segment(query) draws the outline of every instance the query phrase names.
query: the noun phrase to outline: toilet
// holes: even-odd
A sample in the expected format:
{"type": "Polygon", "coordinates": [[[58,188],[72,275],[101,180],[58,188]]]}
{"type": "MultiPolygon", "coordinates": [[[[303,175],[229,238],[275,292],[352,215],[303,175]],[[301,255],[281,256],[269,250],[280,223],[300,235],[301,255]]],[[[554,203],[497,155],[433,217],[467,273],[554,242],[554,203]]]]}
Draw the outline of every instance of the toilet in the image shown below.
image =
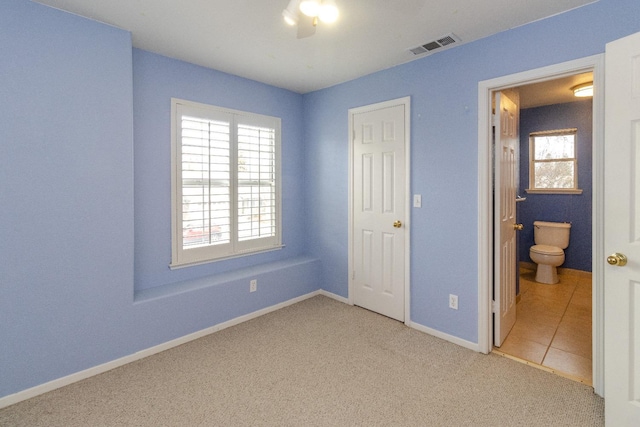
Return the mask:
{"type": "Polygon", "coordinates": [[[534,221],[534,237],[535,245],[530,248],[530,259],[538,265],[535,280],[536,282],[548,284],[558,284],[557,267],[563,264],[565,257],[563,249],[568,248],[571,223],[563,223],[539,221],[534,221]]]}

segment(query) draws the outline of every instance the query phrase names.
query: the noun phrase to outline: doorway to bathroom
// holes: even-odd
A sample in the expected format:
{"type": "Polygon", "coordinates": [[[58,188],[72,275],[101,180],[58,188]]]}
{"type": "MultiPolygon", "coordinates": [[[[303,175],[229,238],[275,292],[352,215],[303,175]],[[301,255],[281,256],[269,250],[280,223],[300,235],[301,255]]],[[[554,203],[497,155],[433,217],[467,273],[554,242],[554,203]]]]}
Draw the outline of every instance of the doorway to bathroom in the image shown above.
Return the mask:
{"type": "Polygon", "coordinates": [[[481,249],[480,262],[482,273],[480,288],[480,343],[487,352],[492,351],[537,367],[558,373],[594,386],[598,394],[602,381],[601,287],[597,267],[593,261],[602,238],[592,221],[602,203],[595,203],[602,196],[599,189],[602,184],[602,139],[600,126],[602,115],[601,98],[597,97],[577,100],[570,89],[583,83],[594,82],[597,87],[601,78],[601,56],[595,56],[554,66],[483,82],[479,86],[480,91],[479,118],[487,117],[486,123],[479,122],[480,175],[485,174],[487,181],[480,180],[481,192],[485,192],[481,200],[481,235],[486,233],[486,239],[480,238],[481,249]],[[529,135],[536,132],[561,130],[578,128],[576,147],[579,190],[562,194],[531,191],[529,171],[530,167],[529,135]],[[572,226],[569,246],[565,251],[566,259],[559,271],[559,284],[542,284],[535,281],[536,266],[529,257],[529,249],[533,244],[533,222],[537,220],[556,222],[570,222],[572,226]],[[494,139],[493,127],[501,120],[493,118],[502,111],[500,97],[506,97],[519,104],[514,166],[516,195],[504,191],[505,173],[511,173],[502,160],[505,147],[499,145],[500,129],[495,129],[498,137],[494,139]],[[499,221],[510,205],[515,206],[516,216],[507,225],[510,230],[518,230],[513,258],[504,258],[503,234],[505,229],[499,221]],[[507,312],[510,294],[515,296],[515,319],[511,322],[502,314],[507,312]],[[500,286],[509,271],[513,276],[514,285],[500,286]],[[516,287],[511,292],[508,286],[516,287]]]}

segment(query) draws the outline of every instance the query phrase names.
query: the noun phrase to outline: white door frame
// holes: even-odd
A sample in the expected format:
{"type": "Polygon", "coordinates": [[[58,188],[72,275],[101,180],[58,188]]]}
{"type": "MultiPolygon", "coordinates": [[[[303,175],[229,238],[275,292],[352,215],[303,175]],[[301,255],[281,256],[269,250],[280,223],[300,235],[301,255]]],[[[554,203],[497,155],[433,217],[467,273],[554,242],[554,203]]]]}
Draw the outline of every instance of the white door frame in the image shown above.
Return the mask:
{"type": "Polygon", "coordinates": [[[405,135],[405,216],[402,221],[406,230],[405,240],[404,291],[404,324],[410,324],[410,312],[410,237],[411,233],[410,222],[411,213],[410,180],[411,175],[410,166],[411,153],[410,148],[410,96],[405,97],[350,109],[348,111],[348,157],[349,161],[348,172],[349,176],[348,191],[348,267],[349,271],[348,300],[349,305],[354,305],[353,279],[354,275],[353,244],[353,198],[354,194],[353,183],[353,141],[354,137],[353,116],[360,113],[400,105],[404,106],[405,115],[404,119],[405,135]]]}
{"type": "Polygon", "coordinates": [[[478,269],[479,273],[478,290],[478,345],[480,352],[489,353],[493,347],[492,309],[493,263],[492,163],[491,142],[491,92],[526,84],[554,79],[593,70],[595,91],[593,99],[593,132],[592,147],[593,159],[592,180],[593,188],[592,211],[592,261],[593,293],[592,307],[593,319],[592,325],[593,347],[593,383],[596,394],[602,396],[604,392],[604,303],[603,280],[604,226],[603,217],[604,179],[604,53],[550,66],[479,82],[478,89],[478,189],[479,193],[478,208],[478,269]]]}

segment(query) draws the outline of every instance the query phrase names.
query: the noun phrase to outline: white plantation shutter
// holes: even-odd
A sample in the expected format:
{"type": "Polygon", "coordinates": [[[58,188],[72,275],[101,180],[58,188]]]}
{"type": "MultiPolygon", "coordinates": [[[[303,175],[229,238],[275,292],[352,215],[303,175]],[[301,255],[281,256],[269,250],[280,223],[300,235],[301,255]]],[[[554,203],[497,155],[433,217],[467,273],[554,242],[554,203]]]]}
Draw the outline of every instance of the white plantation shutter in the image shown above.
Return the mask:
{"type": "Polygon", "coordinates": [[[267,237],[274,237],[276,229],[275,220],[276,195],[275,186],[276,182],[275,169],[275,129],[238,124],[238,185],[237,189],[238,199],[238,241],[244,241],[267,237]]]}
{"type": "Polygon", "coordinates": [[[173,124],[172,157],[173,163],[172,268],[281,247],[280,231],[279,154],[280,120],[276,118],[227,110],[186,101],[172,100],[173,124]]]}
{"type": "Polygon", "coordinates": [[[193,247],[212,244],[230,243],[229,231],[231,222],[230,215],[230,123],[186,116],[182,116],[182,228],[183,247],[193,247]]]}

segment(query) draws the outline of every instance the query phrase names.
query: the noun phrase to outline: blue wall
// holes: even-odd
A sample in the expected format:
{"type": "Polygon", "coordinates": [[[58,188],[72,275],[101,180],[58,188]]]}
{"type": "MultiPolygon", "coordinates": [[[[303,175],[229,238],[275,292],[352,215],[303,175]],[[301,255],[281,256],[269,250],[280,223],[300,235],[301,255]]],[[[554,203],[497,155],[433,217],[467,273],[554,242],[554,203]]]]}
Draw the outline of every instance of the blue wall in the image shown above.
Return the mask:
{"type": "Polygon", "coordinates": [[[132,300],[133,272],[133,210],[131,41],[127,33],[29,2],[18,0],[4,0],[0,5],[0,100],[0,142],[2,149],[0,160],[0,239],[1,243],[0,273],[0,397],[121,356],[123,346],[131,348],[132,337],[121,337],[121,331],[132,318],[125,305],[132,300]]]}
{"type": "Polygon", "coordinates": [[[0,159],[0,290],[0,398],[96,366],[319,289],[322,281],[319,261],[304,256],[306,220],[303,191],[302,95],[133,49],[130,33],[25,0],[0,1],[0,99],[0,141],[3,150],[0,159]],[[170,271],[170,97],[177,97],[282,117],[284,242],[287,248],[259,256],[170,271]],[[258,292],[248,293],[249,278],[258,278],[258,292]]]}
{"type": "Polygon", "coordinates": [[[290,258],[305,253],[304,240],[307,224],[302,201],[304,197],[304,165],[297,160],[304,157],[302,110],[302,95],[143,51],[134,48],[133,55],[134,108],[135,234],[135,286],[137,291],[173,283],[236,270],[242,268],[290,258]],[[255,113],[281,117],[282,149],[283,239],[284,249],[257,255],[173,270],[168,267],[171,261],[171,193],[170,189],[171,169],[171,97],[255,113]]]}
{"type": "Polygon", "coordinates": [[[423,208],[412,210],[411,249],[411,306],[413,322],[477,343],[478,268],[477,213],[477,93],[478,81],[604,52],[605,43],[640,30],[640,3],[636,0],[606,0],[321,91],[301,95],[132,49],[130,33],[24,0],[3,0],[0,4],[0,46],[1,60],[0,169],[0,251],[0,397],[6,396],[322,288],[346,297],[347,293],[347,186],[348,182],[347,109],[408,95],[412,96],[412,192],[423,194],[423,208]],[[170,96],[283,117],[283,148],[285,249],[251,258],[170,271],[169,152],[170,96]],[[459,294],[459,311],[447,309],[448,293],[459,294]],[[259,292],[248,294],[248,277],[258,277],[259,292]]]}
{"type": "Polygon", "coordinates": [[[534,244],[533,229],[533,221],[572,222],[569,247],[565,251],[565,262],[562,267],[586,271],[591,271],[592,251],[592,101],[590,100],[526,109],[521,110],[520,123],[520,194],[526,196],[527,200],[517,204],[519,220],[525,227],[519,236],[519,259],[530,263],[529,248],[534,244]],[[578,182],[579,188],[583,190],[583,194],[538,194],[524,193],[529,184],[529,134],[533,132],[577,127],[577,144],[578,182]]]}

